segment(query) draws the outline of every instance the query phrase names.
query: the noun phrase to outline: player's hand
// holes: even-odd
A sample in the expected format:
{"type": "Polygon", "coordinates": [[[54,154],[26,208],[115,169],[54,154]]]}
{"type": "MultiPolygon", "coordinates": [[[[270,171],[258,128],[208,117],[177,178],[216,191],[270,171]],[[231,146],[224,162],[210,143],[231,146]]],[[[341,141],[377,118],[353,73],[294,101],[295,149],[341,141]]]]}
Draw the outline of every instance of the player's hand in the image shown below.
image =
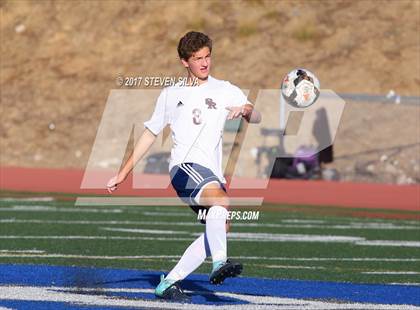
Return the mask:
{"type": "Polygon", "coordinates": [[[230,120],[240,117],[248,117],[251,115],[252,111],[253,108],[251,106],[247,105],[242,105],[244,106],[236,107],[226,107],[226,109],[230,111],[228,115],[227,119],[230,120]]]}
{"type": "Polygon", "coordinates": [[[116,175],[109,180],[107,184],[107,189],[109,193],[111,193],[116,190],[118,185],[123,182],[125,178],[121,177],[120,175],[116,175]]]}

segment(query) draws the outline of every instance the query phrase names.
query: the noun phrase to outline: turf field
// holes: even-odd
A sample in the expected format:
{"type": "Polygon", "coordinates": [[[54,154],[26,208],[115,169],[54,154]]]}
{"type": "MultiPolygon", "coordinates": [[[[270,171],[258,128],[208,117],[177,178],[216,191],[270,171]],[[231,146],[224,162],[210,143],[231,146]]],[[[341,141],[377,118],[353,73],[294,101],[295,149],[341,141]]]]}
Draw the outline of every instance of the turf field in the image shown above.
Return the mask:
{"type": "MultiPolygon", "coordinates": [[[[259,220],[243,221],[233,221],[228,243],[228,256],[244,263],[243,278],[265,278],[279,280],[310,280],[340,283],[377,284],[414,289],[420,296],[420,244],[419,213],[378,210],[354,210],[338,208],[264,205],[259,209],[259,220]]],[[[5,273],[11,264],[28,265],[86,266],[118,269],[166,272],[176,263],[179,257],[194,238],[204,230],[204,225],[198,223],[195,214],[187,207],[161,206],[76,206],[73,196],[25,195],[18,193],[1,192],[0,201],[0,274],[3,267],[5,273]]],[[[210,271],[211,265],[209,260],[195,272],[206,275],[210,271]]],[[[420,305],[420,297],[407,302],[412,305],[420,305]]],[[[239,279],[228,279],[233,283],[239,279]]]]}

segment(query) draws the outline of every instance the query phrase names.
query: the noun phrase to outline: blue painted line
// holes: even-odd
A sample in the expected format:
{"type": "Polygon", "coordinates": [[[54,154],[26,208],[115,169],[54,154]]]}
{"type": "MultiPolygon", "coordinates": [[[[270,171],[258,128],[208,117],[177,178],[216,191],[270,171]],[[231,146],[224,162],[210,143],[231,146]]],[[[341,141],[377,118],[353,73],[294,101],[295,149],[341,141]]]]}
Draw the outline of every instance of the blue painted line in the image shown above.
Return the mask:
{"type": "MultiPolygon", "coordinates": [[[[413,285],[360,284],[316,281],[269,279],[243,277],[227,279],[222,286],[211,285],[208,281],[208,275],[199,275],[195,274],[190,276],[182,282],[182,288],[198,293],[193,296],[193,302],[200,304],[243,304],[247,302],[233,298],[216,296],[211,292],[226,292],[253,295],[260,295],[290,298],[328,300],[352,302],[387,304],[404,304],[420,306],[420,287],[413,285]],[[203,294],[198,292],[208,292],[203,294]]],[[[0,265],[0,285],[56,286],[60,287],[119,288],[154,289],[159,281],[160,272],[155,271],[99,268],[87,267],[73,267],[38,265],[5,265],[0,265]]],[[[106,292],[107,296],[123,296],[131,298],[154,299],[154,294],[138,293],[106,292]]],[[[0,305],[5,306],[13,301],[1,301],[0,305]]]]}

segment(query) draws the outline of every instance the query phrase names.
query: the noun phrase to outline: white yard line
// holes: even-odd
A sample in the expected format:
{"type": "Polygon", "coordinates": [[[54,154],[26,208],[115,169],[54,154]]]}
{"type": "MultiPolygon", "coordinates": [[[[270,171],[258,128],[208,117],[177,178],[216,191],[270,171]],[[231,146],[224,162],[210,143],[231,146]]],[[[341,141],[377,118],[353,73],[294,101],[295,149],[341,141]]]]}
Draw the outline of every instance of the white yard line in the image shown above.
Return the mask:
{"type": "MultiPolygon", "coordinates": [[[[229,240],[248,241],[252,240],[266,242],[274,241],[285,242],[323,242],[327,243],[331,242],[348,243],[354,243],[360,245],[376,245],[397,246],[416,247],[420,247],[420,242],[412,241],[386,240],[367,240],[362,237],[348,236],[326,235],[296,234],[284,234],[262,233],[247,233],[233,232],[228,234],[229,240]]],[[[197,233],[192,233],[187,231],[140,229],[115,228],[113,227],[101,227],[100,229],[113,231],[128,232],[144,234],[157,234],[162,235],[189,234],[194,236],[198,236],[202,234],[201,232],[197,233]]]]}
{"type": "MultiPolygon", "coordinates": [[[[118,256],[109,256],[81,255],[77,255],[53,253],[45,253],[45,251],[31,250],[23,250],[19,251],[13,250],[0,250],[0,257],[36,257],[59,258],[80,258],[93,259],[114,260],[149,259],[179,259],[180,255],[140,255],[118,256]]],[[[307,262],[316,261],[372,261],[395,262],[418,262],[420,259],[405,259],[369,258],[322,258],[314,257],[308,258],[286,257],[243,256],[232,256],[231,259],[246,260],[271,261],[309,261],[307,262]]]]}
{"type": "Polygon", "coordinates": [[[389,275],[419,275],[420,273],[420,272],[408,271],[373,271],[371,272],[360,272],[363,274],[372,274],[389,275]]]}
{"type": "MultiPolygon", "coordinates": [[[[367,240],[361,237],[347,236],[323,235],[286,234],[249,233],[229,233],[228,236],[230,242],[309,242],[332,243],[352,243],[357,245],[370,246],[385,246],[408,247],[420,247],[420,242],[414,241],[392,240],[367,240]]],[[[108,240],[150,240],[173,241],[191,241],[193,236],[198,236],[203,233],[191,233],[184,231],[147,230],[147,234],[152,234],[167,235],[182,234],[180,235],[190,234],[192,238],[164,237],[143,237],[121,236],[85,236],[81,235],[61,236],[52,236],[4,235],[0,235],[0,239],[54,239],[73,240],[77,239],[108,240]]],[[[125,229],[123,228],[114,228],[112,227],[108,229],[125,229]]],[[[142,232],[133,232],[141,234],[142,232]]]]}
{"type": "Polygon", "coordinates": [[[191,232],[185,231],[162,230],[144,229],[138,229],[118,228],[106,227],[102,227],[99,229],[108,231],[127,232],[137,233],[150,234],[168,235],[179,234],[186,234],[191,235],[191,232]]]}
{"type": "Polygon", "coordinates": [[[323,220],[313,220],[295,219],[283,219],[285,220],[281,220],[281,222],[286,223],[291,223],[296,224],[296,223],[313,224],[323,224],[327,222],[323,220]]]}
{"type": "Polygon", "coordinates": [[[259,233],[246,233],[234,232],[228,234],[230,240],[239,239],[252,239],[258,241],[281,241],[304,242],[351,242],[362,241],[366,239],[361,237],[347,236],[323,235],[299,234],[281,234],[259,233]]]}
{"type": "Polygon", "coordinates": [[[419,262],[420,258],[344,258],[322,257],[324,258],[318,257],[307,257],[309,258],[301,257],[275,257],[253,256],[232,256],[233,259],[259,260],[269,260],[292,261],[373,261],[396,262],[419,262]]]}
{"type": "Polygon", "coordinates": [[[258,264],[253,265],[256,266],[260,266],[268,268],[281,269],[311,269],[320,270],[324,270],[326,269],[325,267],[317,266],[309,266],[291,265],[272,265],[258,264]]]}
{"type": "Polygon", "coordinates": [[[73,225],[77,224],[84,225],[138,225],[161,226],[165,225],[168,226],[192,226],[197,227],[199,223],[195,222],[180,222],[178,221],[174,222],[168,221],[128,221],[130,220],[120,221],[109,220],[101,221],[79,220],[40,220],[32,219],[22,220],[20,219],[11,218],[7,219],[0,219],[0,223],[21,224],[56,224],[73,225]]]}
{"type": "Polygon", "coordinates": [[[140,213],[144,215],[150,216],[165,217],[195,217],[195,214],[190,212],[164,212],[146,211],[141,211],[140,213]]]}
{"type": "Polygon", "coordinates": [[[0,208],[0,211],[5,212],[55,212],[78,213],[121,213],[124,211],[121,209],[103,209],[81,208],[75,208],[47,206],[36,205],[32,206],[26,205],[16,205],[11,207],[4,207],[0,208]]]}
{"type": "Polygon", "coordinates": [[[49,240],[47,239],[55,240],[53,239],[64,240],[140,240],[163,241],[193,241],[193,238],[177,238],[155,237],[141,237],[119,236],[93,236],[73,235],[67,236],[69,235],[56,236],[58,235],[48,236],[22,235],[23,236],[12,235],[0,235],[0,239],[34,239],[32,240],[40,239],[44,239],[49,240]]]}
{"type": "Polygon", "coordinates": [[[0,201],[11,202],[48,202],[55,201],[55,198],[51,197],[26,197],[18,198],[6,197],[2,197],[1,199],[0,197],[0,201]]]}
{"type": "Polygon", "coordinates": [[[116,256],[106,256],[84,255],[60,254],[15,254],[9,253],[11,254],[4,254],[0,253],[0,257],[15,257],[22,258],[26,257],[43,258],[58,258],[81,259],[105,260],[137,260],[160,259],[179,259],[179,256],[163,255],[150,255],[116,256]]]}
{"type": "Polygon", "coordinates": [[[357,245],[370,246],[388,246],[407,247],[416,247],[416,248],[420,247],[420,241],[412,241],[392,240],[363,240],[365,241],[360,241],[356,242],[357,245]]]}
{"type": "MultiPolygon", "coordinates": [[[[169,255],[151,255],[117,256],[106,256],[84,255],[60,254],[1,254],[0,252],[0,257],[28,258],[54,258],[77,259],[100,260],[137,260],[166,259],[164,260],[173,259],[176,263],[181,256],[169,255]]],[[[268,265],[260,264],[255,264],[255,266],[259,266],[268,268],[285,269],[326,269],[325,267],[313,266],[286,265],[278,265],[272,264],[268,265]]]]}
{"type": "Polygon", "coordinates": [[[323,225],[318,227],[318,228],[339,229],[347,229],[352,230],[350,229],[369,230],[419,230],[419,226],[400,225],[396,225],[391,223],[381,223],[383,224],[377,223],[352,223],[349,225],[326,225],[326,227],[323,225]]]}
{"type": "MultiPolygon", "coordinates": [[[[182,206],[185,204],[177,197],[77,197],[75,204],[77,206],[122,206],[120,205],[129,206],[182,206]]],[[[230,205],[245,206],[260,206],[263,201],[263,197],[230,197],[230,205]]]]}
{"type": "MultiPolygon", "coordinates": [[[[63,302],[72,304],[76,300],[78,305],[82,305],[102,307],[110,306],[117,307],[126,307],[160,309],[185,309],[206,310],[213,310],[216,305],[191,304],[169,303],[157,300],[139,299],[116,296],[109,297],[110,293],[132,293],[153,294],[153,289],[117,289],[99,288],[92,289],[88,288],[46,287],[16,286],[1,286],[0,293],[0,299],[7,300],[16,300],[54,302],[63,302]]],[[[225,305],[221,304],[216,306],[218,310],[236,310],[243,309],[248,310],[255,309],[266,310],[277,309],[281,310],[302,309],[312,310],[331,309],[344,309],[387,310],[396,309],[396,305],[375,304],[369,303],[328,302],[297,299],[268,296],[248,295],[244,294],[220,292],[191,292],[199,295],[208,294],[224,297],[232,298],[244,302],[248,304],[225,305]]],[[[397,305],[398,309],[403,310],[411,310],[420,309],[419,307],[408,305],[397,305]]]]}
{"type": "Polygon", "coordinates": [[[1,251],[0,249],[0,254],[5,253],[25,253],[29,254],[36,253],[45,253],[45,251],[39,250],[8,250],[2,249],[1,251]]]}
{"type": "MultiPolygon", "coordinates": [[[[376,230],[418,230],[419,226],[409,226],[389,224],[385,225],[366,224],[366,226],[353,224],[347,225],[333,225],[291,224],[259,223],[247,222],[243,223],[235,222],[231,225],[238,227],[275,228],[309,228],[351,230],[369,229],[376,230]]],[[[39,224],[63,224],[72,225],[76,224],[85,225],[102,225],[106,224],[113,225],[119,224],[124,225],[143,225],[158,226],[162,225],[175,226],[198,226],[197,222],[190,222],[156,221],[95,221],[73,220],[35,220],[31,219],[25,220],[11,218],[9,219],[0,219],[0,223],[9,223],[24,224],[28,223],[39,224]]],[[[162,216],[167,215],[172,217],[177,216],[178,212],[174,212],[169,214],[162,212],[163,213],[139,212],[148,216],[162,216]]],[[[86,210],[80,212],[96,212],[103,209],[72,209],[72,212],[78,212],[81,210],[86,210]]],[[[182,213],[178,216],[195,218],[194,213],[182,213]]],[[[121,209],[109,209],[117,213],[125,212],[121,209]]],[[[57,209],[43,210],[42,211],[47,211],[56,212],[57,209]]],[[[10,211],[22,211],[22,209],[16,210],[10,209],[10,211]]],[[[60,210],[57,212],[66,212],[60,210]]]]}

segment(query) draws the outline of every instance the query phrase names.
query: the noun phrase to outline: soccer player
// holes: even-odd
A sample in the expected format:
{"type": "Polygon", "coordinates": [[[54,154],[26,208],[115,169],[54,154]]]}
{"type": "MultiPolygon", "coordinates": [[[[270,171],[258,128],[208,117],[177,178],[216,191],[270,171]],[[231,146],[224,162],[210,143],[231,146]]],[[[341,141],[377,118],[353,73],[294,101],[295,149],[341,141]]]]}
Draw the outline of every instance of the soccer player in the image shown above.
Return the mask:
{"type": "Polygon", "coordinates": [[[144,123],[145,130],[137,142],[133,152],[118,174],[107,183],[109,193],[114,191],[120,183],[124,181],[135,165],[146,153],[159,134],[168,124],[171,128],[173,143],[169,168],[172,185],[181,199],[197,213],[201,210],[206,212],[205,231],[188,247],[179,261],[166,277],[161,276],[161,280],[155,291],[155,295],[160,298],[177,301],[185,301],[189,299],[183,292],[178,283],[202,264],[208,256],[212,257],[213,266],[210,276],[210,283],[221,284],[228,277],[235,277],[241,273],[242,265],[227,258],[227,245],[226,234],[229,228],[228,217],[229,200],[224,186],[225,180],[222,173],[222,135],[226,119],[242,118],[252,123],[259,123],[261,119],[260,113],[256,111],[239,88],[226,81],[216,79],[209,75],[211,63],[212,40],[206,35],[199,32],[189,32],[179,40],[178,52],[182,65],[187,69],[188,81],[185,86],[180,83],[162,90],[150,120],[144,123]]]}

